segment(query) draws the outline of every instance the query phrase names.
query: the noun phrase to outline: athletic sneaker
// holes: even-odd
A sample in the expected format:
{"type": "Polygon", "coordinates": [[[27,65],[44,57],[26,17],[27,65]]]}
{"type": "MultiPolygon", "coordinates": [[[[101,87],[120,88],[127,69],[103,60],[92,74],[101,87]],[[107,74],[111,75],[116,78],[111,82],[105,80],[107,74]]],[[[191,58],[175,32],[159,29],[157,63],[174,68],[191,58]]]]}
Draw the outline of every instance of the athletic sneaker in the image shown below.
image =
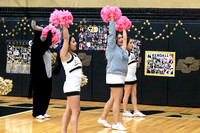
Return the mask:
{"type": "Polygon", "coordinates": [[[39,115],[34,118],[40,119],[44,119],[45,117],[43,115],[39,115]]]}
{"type": "Polygon", "coordinates": [[[127,112],[123,112],[123,116],[128,117],[133,117],[134,115],[129,111],[125,111],[127,112]]]}
{"type": "Polygon", "coordinates": [[[121,130],[126,130],[126,128],[119,122],[116,124],[114,124],[112,125],[112,129],[121,130]]]}
{"type": "Polygon", "coordinates": [[[111,125],[107,123],[107,120],[102,120],[104,119],[99,118],[97,122],[105,126],[106,127],[111,127],[111,125]]]}
{"type": "Polygon", "coordinates": [[[45,119],[46,118],[50,118],[50,115],[46,114],[44,114],[45,119]]]}
{"type": "Polygon", "coordinates": [[[138,115],[138,117],[142,117],[147,116],[138,110],[135,114],[135,111],[133,115],[137,117],[138,115]]]}

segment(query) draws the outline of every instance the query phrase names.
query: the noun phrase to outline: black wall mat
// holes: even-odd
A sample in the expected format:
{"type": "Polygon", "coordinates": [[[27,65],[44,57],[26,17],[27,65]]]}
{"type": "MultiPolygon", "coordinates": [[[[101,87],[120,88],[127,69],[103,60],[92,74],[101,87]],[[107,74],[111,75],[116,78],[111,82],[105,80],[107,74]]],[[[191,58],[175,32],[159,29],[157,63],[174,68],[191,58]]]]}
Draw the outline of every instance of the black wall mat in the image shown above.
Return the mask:
{"type": "Polygon", "coordinates": [[[66,76],[65,78],[65,73],[63,67],[61,67],[61,69],[58,75],[54,75],[52,79],[53,83],[52,81],[52,95],[51,93],[52,98],[62,98],[66,99],[66,97],[63,91],[63,87],[64,83],[66,76]]]}
{"type": "Polygon", "coordinates": [[[103,51],[94,51],[93,54],[93,70],[92,68],[93,73],[92,74],[93,76],[92,81],[93,79],[92,92],[92,100],[97,101],[107,101],[109,99],[110,95],[110,91],[109,87],[106,86],[106,64],[107,60],[106,62],[105,52],[103,51]]]}
{"type": "MultiPolygon", "coordinates": [[[[183,106],[189,106],[193,107],[195,106],[199,107],[200,103],[200,98],[198,95],[200,92],[200,83],[199,85],[200,79],[200,71],[192,71],[189,67],[193,64],[187,64],[187,62],[185,62],[188,68],[187,73],[183,73],[182,71],[176,69],[176,73],[175,78],[170,78],[169,82],[168,93],[168,105],[183,106]]],[[[192,35],[199,35],[199,32],[200,24],[198,23],[183,21],[184,25],[181,27],[177,28],[176,34],[171,38],[169,40],[170,44],[169,47],[171,51],[175,51],[176,53],[176,64],[179,59],[184,59],[187,57],[194,57],[196,61],[200,59],[200,54],[199,49],[200,51],[199,39],[195,40],[187,36],[192,35]],[[188,35],[184,33],[188,31],[188,35]],[[185,27],[185,32],[183,30],[184,30],[185,27]]],[[[171,23],[172,26],[175,23],[171,23]]],[[[196,36],[195,36],[195,37],[199,38],[196,36]]],[[[199,67],[200,67],[200,66],[196,66],[199,67]]]]}
{"type": "MultiPolygon", "coordinates": [[[[163,105],[167,105],[167,88],[168,84],[167,79],[169,78],[165,77],[146,76],[143,74],[144,75],[142,81],[143,86],[142,95],[142,103],[145,104],[154,104],[163,105]]],[[[169,23],[163,22],[151,22],[151,25],[144,25],[145,29],[148,29],[143,31],[144,34],[144,40],[142,44],[143,48],[141,56],[143,57],[143,60],[141,61],[145,62],[145,51],[168,51],[168,41],[167,39],[163,40],[160,39],[152,41],[146,40],[145,39],[146,38],[155,38],[156,34],[152,34],[152,31],[157,32],[161,32],[164,27],[165,29],[165,25],[169,23]],[[153,29],[151,30],[150,31],[150,27],[153,27],[153,29]]],[[[162,33],[165,34],[167,33],[162,33]]],[[[143,70],[144,72],[144,67],[143,70]]]]}

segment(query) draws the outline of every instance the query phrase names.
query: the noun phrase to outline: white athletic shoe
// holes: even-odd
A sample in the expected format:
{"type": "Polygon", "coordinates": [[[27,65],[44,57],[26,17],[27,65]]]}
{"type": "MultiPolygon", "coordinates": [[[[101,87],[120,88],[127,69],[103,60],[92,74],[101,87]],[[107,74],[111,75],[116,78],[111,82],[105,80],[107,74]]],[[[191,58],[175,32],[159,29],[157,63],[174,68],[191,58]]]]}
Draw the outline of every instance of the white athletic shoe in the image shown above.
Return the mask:
{"type": "Polygon", "coordinates": [[[135,111],[133,115],[137,117],[142,117],[147,116],[138,110],[135,114],[135,111]]]}
{"type": "Polygon", "coordinates": [[[45,119],[46,118],[50,118],[50,115],[46,114],[44,114],[45,119]]]}
{"type": "Polygon", "coordinates": [[[129,111],[125,111],[127,112],[123,112],[123,116],[126,117],[133,117],[134,115],[129,111]]]}
{"type": "Polygon", "coordinates": [[[104,119],[99,118],[97,122],[105,126],[106,127],[111,127],[111,125],[107,123],[107,120],[102,120],[104,119]]]}
{"type": "Polygon", "coordinates": [[[38,119],[42,119],[46,118],[42,115],[39,115],[34,118],[38,119]]]}
{"type": "Polygon", "coordinates": [[[121,130],[126,130],[126,128],[119,122],[116,124],[114,124],[112,125],[112,129],[121,130]]]}

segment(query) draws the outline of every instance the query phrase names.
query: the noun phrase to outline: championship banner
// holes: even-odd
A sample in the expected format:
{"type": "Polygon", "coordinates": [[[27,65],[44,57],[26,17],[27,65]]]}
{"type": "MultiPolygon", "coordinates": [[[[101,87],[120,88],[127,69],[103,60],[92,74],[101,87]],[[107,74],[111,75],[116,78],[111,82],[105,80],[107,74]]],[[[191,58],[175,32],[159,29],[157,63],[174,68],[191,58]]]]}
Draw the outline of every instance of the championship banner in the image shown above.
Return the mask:
{"type": "Polygon", "coordinates": [[[170,52],[154,51],[145,51],[145,67],[144,71],[145,75],[150,76],[160,76],[175,77],[175,52],[170,52]]]}

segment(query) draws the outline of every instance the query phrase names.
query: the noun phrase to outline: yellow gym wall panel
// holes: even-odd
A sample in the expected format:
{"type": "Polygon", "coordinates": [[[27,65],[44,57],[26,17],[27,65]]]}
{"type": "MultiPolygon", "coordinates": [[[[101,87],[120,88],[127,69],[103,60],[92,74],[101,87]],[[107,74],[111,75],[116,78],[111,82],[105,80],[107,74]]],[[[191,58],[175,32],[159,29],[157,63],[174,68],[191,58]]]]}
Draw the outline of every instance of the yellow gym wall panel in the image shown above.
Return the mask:
{"type": "Polygon", "coordinates": [[[200,0],[0,0],[0,7],[62,7],[81,8],[87,8],[85,7],[92,8],[99,7],[99,8],[103,7],[107,5],[112,6],[117,6],[123,8],[196,8],[196,9],[200,8],[200,0]]]}

